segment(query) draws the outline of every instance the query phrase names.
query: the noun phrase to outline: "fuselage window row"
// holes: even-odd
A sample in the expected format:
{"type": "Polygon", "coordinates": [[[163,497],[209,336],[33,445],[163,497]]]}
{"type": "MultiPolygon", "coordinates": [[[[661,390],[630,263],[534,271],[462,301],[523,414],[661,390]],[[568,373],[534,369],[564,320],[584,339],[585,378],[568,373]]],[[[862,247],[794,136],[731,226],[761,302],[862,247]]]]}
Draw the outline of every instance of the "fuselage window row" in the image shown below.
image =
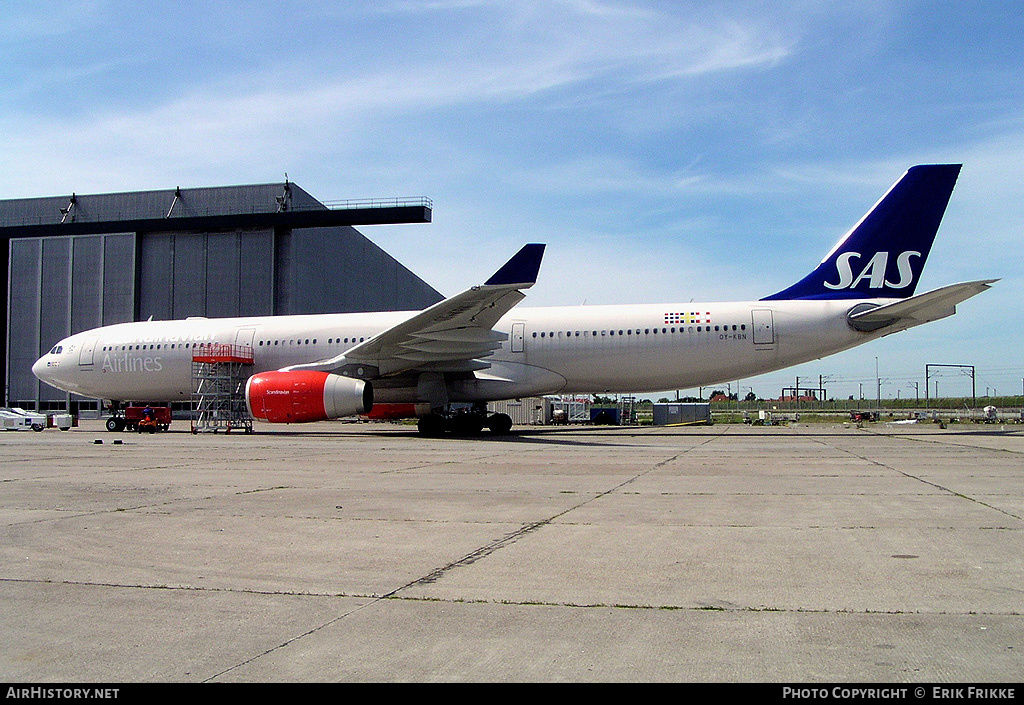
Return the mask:
{"type": "MultiPolygon", "coordinates": [[[[119,349],[122,351],[131,350],[161,350],[164,348],[164,344],[151,344],[147,345],[120,345],[122,346],[112,345],[102,346],[102,352],[113,352],[119,349]]],[[[176,349],[177,345],[172,343],[165,346],[169,349],[176,349]]],[[[179,346],[185,348],[190,347],[190,344],[186,343],[179,346]]]]}
{"type": "MultiPolygon", "coordinates": [[[[578,331],[557,331],[532,331],[532,337],[541,339],[568,338],[608,336],[656,335],[660,329],[637,329],[630,329],[578,331]]],[[[690,333],[713,332],[746,331],[746,324],[718,326],[696,326],[695,330],[693,326],[688,329],[690,333]]],[[[687,329],[683,327],[664,327],[660,330],[661,334],[687,333],[687,329]]]]}
{"type": "MultiPolygon", "coordinates": [[[[119,349],[123,351],[130,350],[160,350],[166,347],[167,349],[190,348],[190,343],[176,344],[125,345],[120,346],[112,345],[101,346],[103,352],[112,352],[119,349]]],[[[318,338],[311,339],[293,339],[261,340],[256,343],[260,347],[268,347],[282,345],[303,345],[318,344],[318,338]]],[[[365,337],[328,339],[330,344],[352,344],[365,341],[365,337]]],[[[49,351],[53,353],[62,353],[62,348],[49,351]]]]}
{"type": "MultiPolygon", "coordinates": [[[[281,345],[301,345],[318,344],[318,339],[315,338],[311,339],[295,339],[261,340],[256,344],[261,347],[265,346],[269,347],[281,345]]],[[[365,337],[358,337],[342,338],[329,338],[328,344],[353,344],[365,341],[365,337]]]]}

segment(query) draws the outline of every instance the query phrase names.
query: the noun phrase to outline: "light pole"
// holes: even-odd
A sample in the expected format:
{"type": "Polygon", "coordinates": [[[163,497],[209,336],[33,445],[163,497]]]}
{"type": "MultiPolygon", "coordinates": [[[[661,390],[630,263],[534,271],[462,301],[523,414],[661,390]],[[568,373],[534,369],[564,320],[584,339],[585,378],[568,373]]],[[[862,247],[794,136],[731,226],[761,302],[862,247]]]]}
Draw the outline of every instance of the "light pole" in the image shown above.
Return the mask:
{"type": "Polygon", "coordinates": [[[880,413],[881,410],[880,395],[880,389],[879,366],[878,358],[879,357],[875,356],[876,378],[876,407],[880,413]]]}

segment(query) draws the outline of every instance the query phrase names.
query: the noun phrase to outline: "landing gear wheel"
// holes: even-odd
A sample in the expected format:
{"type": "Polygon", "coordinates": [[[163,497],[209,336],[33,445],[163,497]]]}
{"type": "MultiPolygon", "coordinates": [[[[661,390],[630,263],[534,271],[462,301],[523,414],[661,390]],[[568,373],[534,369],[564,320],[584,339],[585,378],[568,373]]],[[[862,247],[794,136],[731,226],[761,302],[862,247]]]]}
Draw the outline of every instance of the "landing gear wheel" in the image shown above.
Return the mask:
{"type": "Polygon", "coordinates": [[[461,413],[451,417],[451,429],[453,434],[459,436],[471,436],[479,434],[482,430],[485,424],[483,416],[473,413],[461,413]]]}
{"type": "Polygon", "coordinates": [[[496,435],[504,435],[510,432],[513,422],[509,415],[502,413],[497,413],[490,416],[486,422],[491,432],[496,435]]]}
{"type": "Polygon", "coordinates": [[[125,426],[125,419],[118,417],[109,417],[105,423],[106,429],[110,432],[120,432],[124,430],[125,426]]]}
{"type": "Polygon", "coordinates": [[[441,415],[435,414],[428,414],[419,418],[417,426],[419,434],[425,437],[440,437],[444,435],[445,429],[445,419],[441,415]]]}

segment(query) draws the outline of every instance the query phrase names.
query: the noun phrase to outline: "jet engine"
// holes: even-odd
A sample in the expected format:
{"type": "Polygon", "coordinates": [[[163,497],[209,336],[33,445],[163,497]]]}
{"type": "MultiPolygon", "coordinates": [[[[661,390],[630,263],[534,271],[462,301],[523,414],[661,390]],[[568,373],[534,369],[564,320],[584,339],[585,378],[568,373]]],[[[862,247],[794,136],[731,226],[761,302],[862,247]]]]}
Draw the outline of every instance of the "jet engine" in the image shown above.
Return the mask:
{"type": "Polygon", "coordinates": [[[292,371],[271,371],[253,375],[246,383],[245,397],[250,413],[254,418],[273,423],[304,423],[368,413],[373,405],[373,393],[371,383],[324,372],[296,370],[292,371]]]}

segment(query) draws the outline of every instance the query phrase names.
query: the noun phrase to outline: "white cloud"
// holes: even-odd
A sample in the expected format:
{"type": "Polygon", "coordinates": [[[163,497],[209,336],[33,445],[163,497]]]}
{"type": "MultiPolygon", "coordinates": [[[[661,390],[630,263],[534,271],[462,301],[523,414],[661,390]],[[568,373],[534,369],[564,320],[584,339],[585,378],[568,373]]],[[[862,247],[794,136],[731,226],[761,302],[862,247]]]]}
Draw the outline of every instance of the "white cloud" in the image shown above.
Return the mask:
{"type": "MultiPolygon", "coordinates": [[[[385,119],[414,134],[419,119],[436,120],[440,110],[463,110],[475,106],[524,104],[536,95],[555,95],[572,87],[585,94],[596,81],[598,93],[636,81],[663,80],[776,62],[788,51],[782,41],[750,24],[728,21],[695,22],[633,5],[591,2],[555,3],[456,3],[460,7],[488,13],[487,31],[458,32],[443,38],[433,59],[406,61],[399,52],[370,62],[365,56],[353,64],[318,65],[319,54],[298,48],[285,67],[264,68],[232,80],[219,72],[204,85],[200,67],[181,67],[201,79],[184,92],[161,100],[109,101],[98,95],[94,106],[58,115],[34,113],[32,104],[13,106],[0,119],[0,148],[7,157],[6,177],[0,176],[0,187],[9,196],[67,191],[73,184],[81,190],[146,188],[202,178],[220,173],[245,174],[302,163],[328,151],[336,158],[354,158],[373,149],[376,125],[385,119]]],[[[420,9],[451,10],[449,3],[413,4],[420,9]]],[[[396,48],[403,38],[390,40],[396,48]]]]}

